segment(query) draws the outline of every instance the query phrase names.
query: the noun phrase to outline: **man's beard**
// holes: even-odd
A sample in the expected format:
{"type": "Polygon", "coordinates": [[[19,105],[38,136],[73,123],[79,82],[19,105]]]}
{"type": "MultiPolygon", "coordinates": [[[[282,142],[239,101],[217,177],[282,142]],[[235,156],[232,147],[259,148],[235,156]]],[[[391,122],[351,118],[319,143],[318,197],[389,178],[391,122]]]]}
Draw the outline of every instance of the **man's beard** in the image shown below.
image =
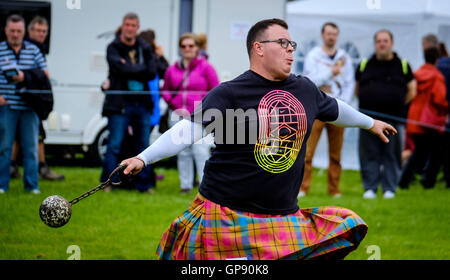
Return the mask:
{"type": "Polygon", "coordinates": [[[326,42],[325,44],[327,48],[332,49],[335,47],[336,42],[326,42]]]}
{"type": "Polygon", "coordinates": [[[392,52],[393,51],[384,50],[386,51],[379,51],[377,54],[377,56],[381,59],[385,60],[389,58],[392,52]]]}
{"type": "Polygon", "coordinates": [[[23,41],[19,39],[17,40],[12,40],[8,41],[9,45],[12,47],[17,47],[21,45],[23,41]]]}
{"type": "Polygon", "coordinates": [[[129,36],[124,35],[123,37],[125,41],[130,42],[132,42],[135,37],[136,36],[127,37],[129,36]]]}

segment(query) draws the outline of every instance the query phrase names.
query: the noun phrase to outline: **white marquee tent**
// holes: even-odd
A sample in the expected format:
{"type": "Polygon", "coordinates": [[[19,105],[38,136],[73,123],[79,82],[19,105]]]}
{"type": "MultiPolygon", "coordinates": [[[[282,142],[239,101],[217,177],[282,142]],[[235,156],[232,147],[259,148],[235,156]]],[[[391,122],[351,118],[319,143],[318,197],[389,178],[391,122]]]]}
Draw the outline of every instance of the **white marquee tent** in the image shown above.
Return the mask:
{"type": "MultiPolygon", "coordinates": [[[[356,66],[363,57],[370,57],[373,52],[373,34],[380,29],[388,29],[394,34],[394,49],[402,58],[406,58],[415,71],[423,62],[421,43],[422,36],[429,33],[434,33],[450,48],[450,0],[444,0],[339,0],[302,0],[288,3],[286,19],[289,25],[289,30],[293,40],[299,43],[299,48],[294,55],[295,61],[293,72],[302,73],[304,56],[312,47],[321,43],[320,30],[324,22],[331,21],[339,25],[340,31],[338,46],[347,50],[356,66]]],[[[342,158],[342,165],[344,169],[359,169],[359,162],[357,154],[357,141],[358,129],[346,129],[342,158]]],[[[314,167],[326,168],[328,163],[326,133],[324,132],[319,143],[313,162],[314,167]]],[[[357,107],[356,98],[352,105],[357,107]]]]}

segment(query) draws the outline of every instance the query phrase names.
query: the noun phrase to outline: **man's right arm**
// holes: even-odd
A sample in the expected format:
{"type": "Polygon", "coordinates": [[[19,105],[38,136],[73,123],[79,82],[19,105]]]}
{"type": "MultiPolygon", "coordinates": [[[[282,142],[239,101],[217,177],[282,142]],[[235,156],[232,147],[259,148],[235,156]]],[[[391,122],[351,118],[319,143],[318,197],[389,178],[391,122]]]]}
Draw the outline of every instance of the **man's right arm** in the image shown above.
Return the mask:
{"type": "Polygon", "coordinates": [[[336,99],[338,107],[338,116],[336,120],[329,122],[335,125],[343,127],[357,127],[368,130],[368,131],[377,136],[385,143],[389,143],[388,136],[397,134],[397,130],[391,125],[382,121],[376,120],[356,110],[349,105],[344,102],[340,100],[336,99]]]}
{"type": "Polygon", "coordinates": [[[124,174],[137,174],[147,165],[158,161],[164,158],[176,155],[183,150],[203,138],[203,125],[187,119],[182,119],[167,131],[160,136],[156,141],[137,156],[125,160],[120,164],[126,164],[127,168],[124,170],[124,174]]]}
{"type": "Polygon", "coordinates": [[[135,79],[150,80],[155,78],[148,75],[148,67],[147,63],[142,64],[136,63],[138,64],[133,64],[128,62],[120,56],[120,54],[116,48],[112,45],[110,45],[107,50],[107,60],[110,68],[110,72],[115,73],[126,79],[135,79]]]}

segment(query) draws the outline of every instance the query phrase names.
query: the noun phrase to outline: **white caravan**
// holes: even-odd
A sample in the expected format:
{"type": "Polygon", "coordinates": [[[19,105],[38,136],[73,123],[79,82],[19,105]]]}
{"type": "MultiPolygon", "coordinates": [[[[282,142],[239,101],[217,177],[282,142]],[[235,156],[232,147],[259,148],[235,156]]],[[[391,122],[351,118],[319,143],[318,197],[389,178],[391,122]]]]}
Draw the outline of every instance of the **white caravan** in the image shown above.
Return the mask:
{"type": "MultiPolygon", "coordinates": [[[[114,32],[119,26],[124,15],[128,12],[136,12],[140,18],[140,30],[151,28],[155,30],[158,44],[163,46],[166,58],[172,63],[178,58],[177,42],[181,31],[204,32],[208,37],[209,60],[215,68],[221,81],[232,78],[249,68],[245,40],[246,34],[251,25],[264,18],[285,18],[286,0],[194,0],[52,0],[47,1],[5,1],[16,5],[19,11],[33,5],[50,4],[50,49],[47,59],[54,92],[54,110],[44,124],[47,135],[46,144],[48,152],[57,148],[60,154],[69,152],[73,154],[81,152],[90,157],[90,162],[98,163],[104,153],[107,136],[107,119],[100,116],[104,96],[100,89],[100,85],[107,77],[107,66],[105,58],[106,47],[113,40],[114,32]]],[[[157,129],[153,129],[152,140],[157,135],[157,129]]]]}

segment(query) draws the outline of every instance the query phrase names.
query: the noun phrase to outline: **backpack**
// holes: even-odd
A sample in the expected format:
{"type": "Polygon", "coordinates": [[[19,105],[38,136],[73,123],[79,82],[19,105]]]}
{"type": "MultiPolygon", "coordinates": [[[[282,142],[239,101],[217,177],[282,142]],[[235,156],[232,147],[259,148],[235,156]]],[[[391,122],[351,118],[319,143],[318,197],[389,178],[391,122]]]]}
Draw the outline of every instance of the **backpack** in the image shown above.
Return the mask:
{"type": "MultiPolygon", "coordinates": [[[[401,59],[402,69],[404,75],[407,75],[408,73],[408,63],[406,59],[401,59]]],[[[360,65],[359,70],[361,73],[364,72],[364,71],[366,67],[368,62],[368,58],[363,58],[361,61],[360,65]]]]}

